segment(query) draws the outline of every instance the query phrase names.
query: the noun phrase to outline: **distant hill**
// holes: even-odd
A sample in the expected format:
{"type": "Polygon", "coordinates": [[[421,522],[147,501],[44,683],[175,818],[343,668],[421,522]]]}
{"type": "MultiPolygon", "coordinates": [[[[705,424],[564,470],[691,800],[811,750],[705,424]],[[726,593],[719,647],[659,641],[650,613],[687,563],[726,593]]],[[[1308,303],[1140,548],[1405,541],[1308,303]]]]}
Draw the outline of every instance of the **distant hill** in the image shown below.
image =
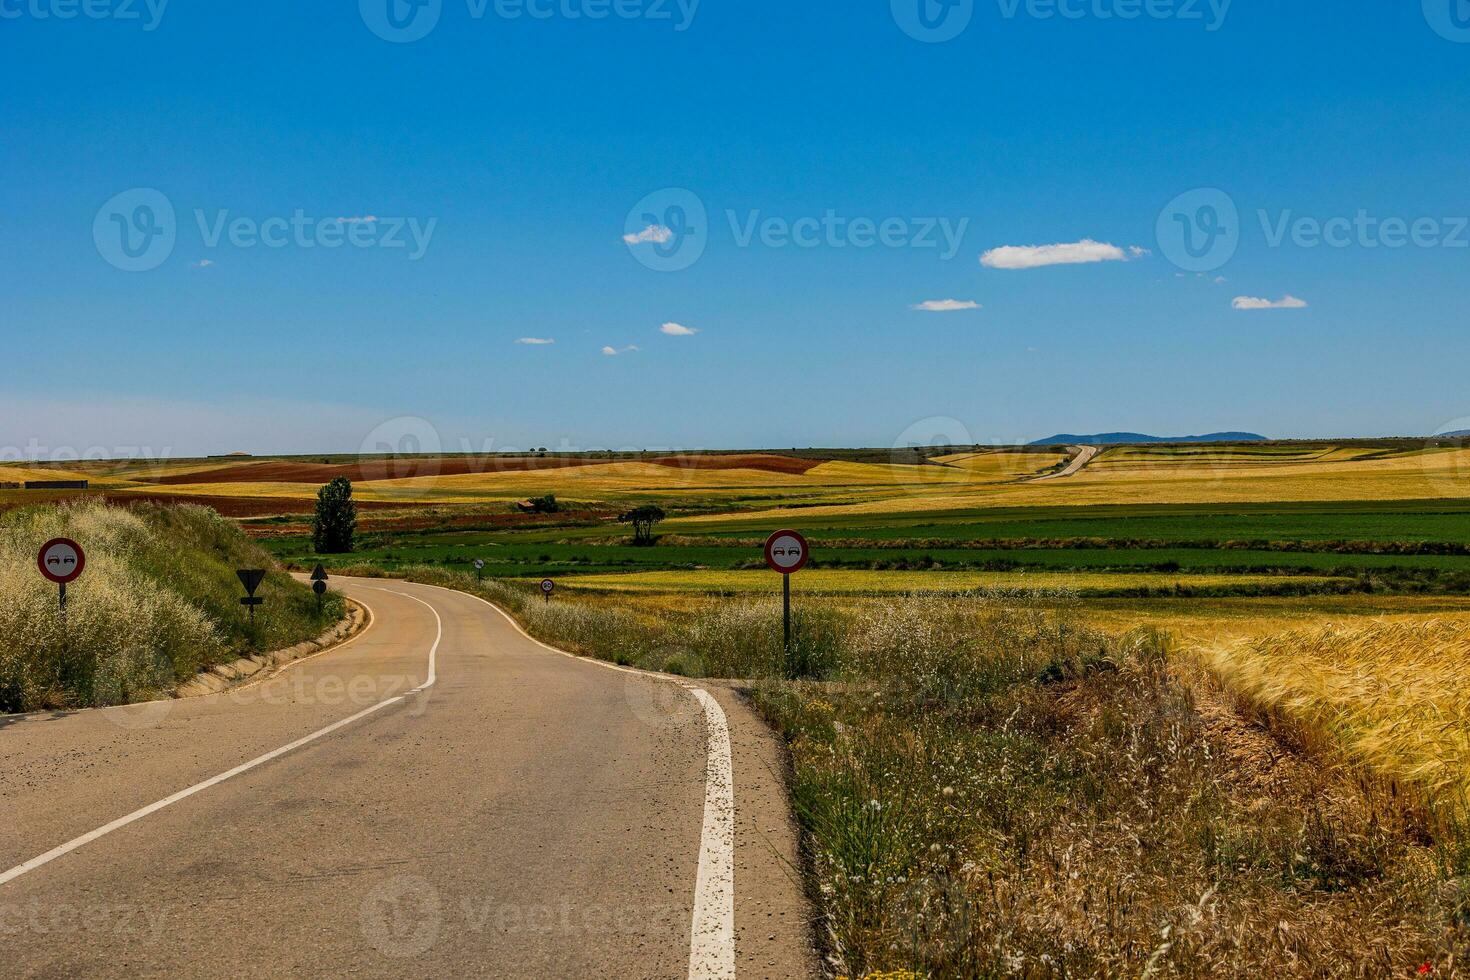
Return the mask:
{"type": "Polygon", "coordinates": [[[1090,435],[1060,434],[1031,443],[1033,445],[1105,445],[1163,443],[1260,442],[1268,441],[1266,437],[1258,434],[1245,432],[1220,432],[1200,435],[1177,437],[1162,437],[1130,432],[1113,432],[1090,435]]]}

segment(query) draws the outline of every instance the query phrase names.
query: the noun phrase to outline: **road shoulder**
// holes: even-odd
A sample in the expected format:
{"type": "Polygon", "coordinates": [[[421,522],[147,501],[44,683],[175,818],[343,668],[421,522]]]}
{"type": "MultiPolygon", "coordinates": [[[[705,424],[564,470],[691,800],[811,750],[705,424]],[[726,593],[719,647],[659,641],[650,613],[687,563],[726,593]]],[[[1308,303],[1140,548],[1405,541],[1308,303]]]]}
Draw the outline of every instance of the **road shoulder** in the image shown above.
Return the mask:
{"type": "Polygon", "coordinates": [[[822,976],[815,941],[815,913],[805,891],[800,850],[800,831],[793,814],[787,788],[790,763],[786,746],[777,733],[758,715],[750,703],[743,683],[700,679],[697,683],[719,702],[728,719],[734,763],[736,810],[735,833],[736,902],[735,923],[738,976],[754,978],[808,978],[822,976]]]}

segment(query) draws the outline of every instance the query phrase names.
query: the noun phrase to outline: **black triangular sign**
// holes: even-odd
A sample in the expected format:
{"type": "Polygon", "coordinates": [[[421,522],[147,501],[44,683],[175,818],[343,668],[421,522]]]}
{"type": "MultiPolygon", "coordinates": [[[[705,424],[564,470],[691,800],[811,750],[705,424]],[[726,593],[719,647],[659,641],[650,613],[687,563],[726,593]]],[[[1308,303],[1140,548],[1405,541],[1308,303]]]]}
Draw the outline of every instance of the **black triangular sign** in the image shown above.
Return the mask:
{"type": "Polygon", "coordinates": [[[311,581],[324,581],[329,577],[322,564],[318,563],[315,567],[310,576],[311,581]]]}
{"type": "Polygon", "coordinates": [[[265,576],[266,572],[263,570],[253,569],[255,570],[238,570],[236,574],[248,595],[253,596],[265,576]]]}

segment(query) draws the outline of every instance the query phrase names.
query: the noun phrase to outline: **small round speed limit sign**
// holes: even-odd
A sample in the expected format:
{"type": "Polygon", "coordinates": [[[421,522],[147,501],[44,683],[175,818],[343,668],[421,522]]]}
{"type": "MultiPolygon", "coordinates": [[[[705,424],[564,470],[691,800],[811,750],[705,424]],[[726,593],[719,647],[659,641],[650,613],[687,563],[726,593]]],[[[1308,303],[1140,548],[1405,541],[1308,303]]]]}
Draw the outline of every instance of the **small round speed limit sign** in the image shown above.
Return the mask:
{"type": "Polygon", "coordinates": [[[788,575],[799,571],[807,565],[810,556],[807,542],[803,535],[795,531],[781,530],[771,535],[765,546],[765,560],[769,567],[775,571],[788,575]]]}

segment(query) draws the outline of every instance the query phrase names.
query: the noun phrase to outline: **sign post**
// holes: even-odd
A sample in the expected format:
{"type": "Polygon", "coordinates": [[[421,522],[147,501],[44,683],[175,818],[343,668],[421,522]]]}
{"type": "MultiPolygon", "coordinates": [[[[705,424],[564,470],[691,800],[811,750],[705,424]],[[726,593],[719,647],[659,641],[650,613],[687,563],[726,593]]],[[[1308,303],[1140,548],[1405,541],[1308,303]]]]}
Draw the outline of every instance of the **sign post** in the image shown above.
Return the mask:
{"type": "Polygon", "coordinates": [[[59,585],[59,610],[64,614],[66,609],[68,584],[80,577],[85,567],[85,555],[81,546],[74,541],[64,538],[56,538],[43,545],[38,554],[37,563],[42,576],[59,585]]]}
{"type": "Polygon", "coordinates": [[[485,561],[482,559],[475,559],[473,563],[475,570],[477,583],[482,580],[482,573],[485,566],[485,561]]]}
{"type": "Polygon", "coordinates": [[[256,597],[255,593],[265,576],[265,570],[255,569],[237,570],[237,576],[248,595],[240,600],[241,604],[248,607],[250,611],[250,622],[253,629],[254,623],[254,611],[255,607],[263,604],[263,597],[256,597]]]}
{"type": "Polygon", "coordinates": [[[790,576],[806,567],[810,556],[807,541],[800,533],[790,530],[780,530],[770,536],[765,545],[765,560],[769,567],[783,576],[783,648],[789,670],[793,651],[791,623],[791,593],[790,576]]]}
{"type": "Polygon", "coordinates": [[[321,614],[323,597],[327,590],[326,582],[328,575],[322,564],[318,563],[311,574],[310,578],[313,583],[312,588],[317,600],[318,613],[321,614]]]}
{"type": "Polygon", "coordinates": [[[540,588],[543,594],[545,601],[549,603],[555,588],[555,583],[550,579],[545,579],[540,583],[540,588]]]}

